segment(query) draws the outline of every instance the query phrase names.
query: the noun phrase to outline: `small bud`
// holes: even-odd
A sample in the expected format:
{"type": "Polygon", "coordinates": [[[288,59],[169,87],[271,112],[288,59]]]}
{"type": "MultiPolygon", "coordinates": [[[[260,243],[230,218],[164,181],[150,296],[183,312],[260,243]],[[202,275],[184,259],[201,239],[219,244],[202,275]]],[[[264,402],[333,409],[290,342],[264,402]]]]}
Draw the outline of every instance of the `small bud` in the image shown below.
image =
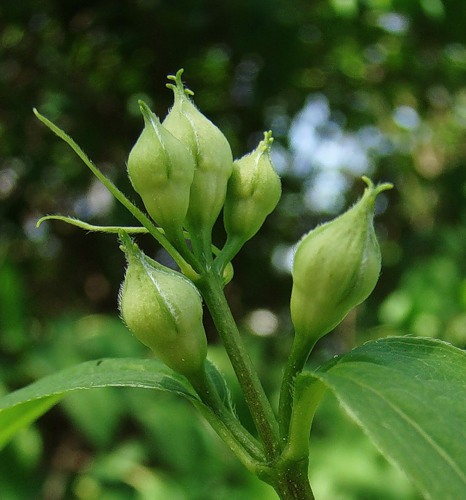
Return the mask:
{"type": "Polygon", "coordinates": [[[199,373],[203,368],[207,352],[207,342],[202,320],[203,309],[200,294],[192,283],[182,275],[159,264],[146,256],[129,237],[126,233],[121,233],[122,248],[127,257],[128,265],[124,281],[120,291],[119,304],[122,317],[128,327],[139,340],[153,351],[167,366],[189,378],[199,373]]]}
{"type": "Polygon", "coordinates": [[[281,196],[281,183],[272,163],[269,152],[273,139],[270,132],[266,132],[263,139],[254,151],[235,161],[233,165],[233,171],[229,181],[224,209],[224,223],[227,234],[230,240],[238,240],[241,245],[255,235],[264,222],[266,217],[274,210],[281,196]]]}
{"type": "Polygon", "coordinates": [[[151,112],[147,105],[140,100],[140,106],[144,121],[144,129],[130,153],[128,160],[128,174],[134,188],[141,197],[149,214],[169,235],[182,230],[189,204],[190,190],[193,179],[195,166],[194,159],[187,147],[162,126],[157,116],[151,112]]]}
{"type": "Polygon", "coordinates": [[[188,97],[194,93],[184,88],[181,78],[183,70],[179,70],[175,76],[169,76],[168,78],[175,81],[175,85],[167,84],[174,92],[175,99],[173,107],[163,122],[164,127],[168,130],[189,148],[196,162],[194,178],[191,188],[190,200],[187,218],[187,226],[192,232],[201,231],[210,232],[223,206],[225,198],[227,183],[232,171],[232,164],[233,160],[230,146],[226,138],[220,130],[198,110],[188,97]]]}
{"type": "Polygon", "coordinates": [[[367,187],[362,198],[345,213],[333,220],[316,228],[303,237],[296,250],[293,268],[293,285],[291,299],[291,314],[297,338],[303,345],[310,347],[321,337],[340,323],[351,309],[366,299],[374,288],[378,280],[381,266],[381,256],[373,225],[375,199],[380,192],[392,188],[392,184],[383,184],[376,186],[367,178],[363,177],[367,187]]]}

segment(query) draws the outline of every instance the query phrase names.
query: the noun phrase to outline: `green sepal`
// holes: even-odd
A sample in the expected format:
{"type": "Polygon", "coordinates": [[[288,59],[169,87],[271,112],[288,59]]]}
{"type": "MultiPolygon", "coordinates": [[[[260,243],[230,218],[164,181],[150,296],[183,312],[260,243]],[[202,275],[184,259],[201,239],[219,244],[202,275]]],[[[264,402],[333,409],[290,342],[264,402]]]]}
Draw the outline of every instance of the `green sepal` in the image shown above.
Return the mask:
{"type": "Polygon", "coordinates": [[[202,319],[203,312],[201,295],[195,285],[185,276],[147,257],[123,230],[119,235],[121,246],[128,263],[124,281],[121,287],[119,297],[119,306],[122,318],[135,337],[154,352],[167,366],[191,379],[204,370],[204,363],[207,353],[207,341],[202,319]]]}
{"type": "Polygon", "coordinates": [[[168,238],[175,244],[183,245],[182,230],[189,203],[190,189],[194,177],[195,162],[190,150],[161,124],[159,119],[142,100],[138,102],[144,121],[144,128],[129,154],[127,162],[128,175],[135,190],[140,196],[148,213],[157,224],[164,228],[168,238]]]}
{"type": "Polygon", "coordinates": [[[50,215],[41,217],[36,224],[37,229],[44,221],[51,220],[58,220],[90,232],[98,232],[112,234],[119,234],[120,230],[130,234],[146,234],[149,232],[147,228],[143,227],[114,226],[103,226],[93,225],[79,219],[73,217],[58,215],[50,215]]]}
{"type": "Polygon", "coordinates": [[[120,203],[129,211],[166,250],[172,257],[186,276],[195,281],[199,276],[192,266],[182,257],[178,251],[166,237],[139,208],[134,205],[115,185],[112,181],[105,176],[88,157],[76,142],[60,128],[41,114],[34,107],[33,111],[37,118],[61,139],[66,142],[82,161],[120,203]]]}
{"type": "MultiPolygon", "coordinates": [[[[50,220],[58,220],[90,232],[96,232],[112,234],[118,234],[122,231],[128,234],[148,234],[149,232],[146,227],[119,226],[104,226],[94,225],[73,217],[58,215],[49,215],[39,218],[36,224],[36,227],[40,227],[43,222],[50,220]]],[[[222,275],[224,286],[226,286],[232,279],[234,275],[234,270],[232,265],[230,262],[225,268],[222,275]]],[[[213,245],[211,245],[212,253],[217,256],[220,252],[220,249],[213,245]]],[[[186,231],[184,231],[184,237],[189,240],[191,235],[186,231]]],[[[163,235],[165,231],[160,227],[159,229],[163,235]]]]}

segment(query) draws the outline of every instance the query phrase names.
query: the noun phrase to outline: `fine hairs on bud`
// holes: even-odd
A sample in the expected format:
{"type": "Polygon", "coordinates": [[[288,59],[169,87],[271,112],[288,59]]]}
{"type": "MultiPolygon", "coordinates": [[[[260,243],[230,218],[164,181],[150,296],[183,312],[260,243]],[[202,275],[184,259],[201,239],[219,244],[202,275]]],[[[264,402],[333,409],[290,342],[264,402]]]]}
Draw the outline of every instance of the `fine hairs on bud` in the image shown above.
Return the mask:
{"type": "Polygon", "coordinates": [[[380,250],[376,237],[373,224],[374,209],[376,197],[383,191],[393,188],[388,183],[375,186],[369,178],[362,177],[367,186],[362,198],[346,212],[335,219],[314,229],[304,236],[297,246],[293,267],[293,285],[291,299],[291,314],[297,337],[305,346],[312,346],[316,340],[327,333],[340,323],[351,309],[365,300],[375,287],[379,277],[381,266],[380,250]]]}
{"type": "Polygon", "coordinates": [[[181,232],[184,224],[189,205],[191,185],[193,181],[195,166],[194,159],[189,149],[166,129],[160,122],[158,118],[143,101],[139,101],[140,108],[144,119],[144,129],[130,153],[128,160],[128,174],[134,188],[141,197],[150,216],[166,231],[168,236],[181,232]]]}
{"type": "Polygon", "coordinates": [[[175,76],[167,77],[176,83],[166,84],[174,93],[174,104],[163,123],[164,127],[188,147],[196,162],[193,181],[191,186],[189,207],[186,219],[188,228],[194,232],[210,232],[224,204],[228,180],[231,174],[233,166],[233,159],[230,146],[224,134],[209,120],[200,112],[190,99],[193,93],[184,87],[181,77],[184,70],[180,69],[175,76]]]}
{"type": "Polygon", "coordinates": [[[223,213],[224,219],[224,225],[227,235],[227,240],[219,261],[221,265],[232,260],[244,244],[256,234],[262,226],[266,218],[275,208],[281,196],[281,183],[273,165],[270,155],[270,150],[273,140],[271,131],[264,132],[264,137],[255,150],[234,162],[232,174],[229,180],[223,213]]]}
{"type": "Polygon", "coordinates": [[[202,371],[207,353],[207,342],[202,320],[203,313],[201,297],[195,286],[184,276],[148,258],[137,246],[126,233],[120,232],[121,247],[125,254],[128,262],[125,278],[119,294],[119,305],[122,318],[136,338],[151,349],[167,366],[189,378],[202,371]]]}
{"type": "Polygon", "coordinates": [[[281,183],[270,158],[270,150],[273,139],[271,131],[264,132],[264,137],[255,150],[234,162],[233,172],[228,184],[227,196],[225,201],[224,214],[224,222],[227,235],[231,237],[238,236],[244,242],[253,237],[264,223],[265,219],[275,208],[281,196],[281,183]]]}

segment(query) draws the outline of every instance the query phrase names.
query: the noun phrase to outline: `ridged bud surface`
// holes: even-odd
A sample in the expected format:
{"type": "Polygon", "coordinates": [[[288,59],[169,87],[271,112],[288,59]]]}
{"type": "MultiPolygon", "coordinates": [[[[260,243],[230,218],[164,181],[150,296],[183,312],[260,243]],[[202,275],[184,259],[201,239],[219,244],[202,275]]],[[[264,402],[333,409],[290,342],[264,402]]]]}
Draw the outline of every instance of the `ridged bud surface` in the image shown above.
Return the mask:
{"type": "Polygon", "coordinates": [[[127,257],[128,265],[124,281],[120,291],[120,309],[123,320],[138,340],[150,348],[167,366],[188,377],[201,371],[207,354],[207,342],[202,320],[203,311],[200,294],[192,283],[182,275],[153,261],[143,254],[126,234],[121,237],[123,249],[127,257]]]}
{"type": "Polygon", "coordinates": [[[182,69],[176,75],[169,78],[175,81],[175,85],[170,84],[166,85],[173,90],[175,98],[174,105],[163,122],[163,126],[188,147],[194,157],[196,164],[193,183],[191,187],[190,200],[187,218],[187,226],[192,230],[210,231],[217,218],[224,204],[228,180],[231,174],[233,166],[233,160],[230,146],[226,138],[220,130],[198,110],[189,97],[193,93],[183,87],[181,80],[182,69]]]}
{"type": "Polygon", "coordinates": [[[366,299],[373,290],[378,280],[381,267],[381,256],[373,225],[374,206],[376,197],[380,192],[392,188],[390,184],[375,186],[368,178],[363,178],[368,185],[362,198],[345,213],[328,223],[321,225],[304,236],[298,245],[294,258],[293,271],[293,285],[291,299],[291,314],[297,337],[307,345],[311,345],[319,338],[331,330],[340,323],[351,309],[366,299]]]}
{"type": "Polygon", "coordinates": [[[281,196],[281,182],[273,166],[270,156],[270,147],[273,140],[270,132],[266,132],[262,141],[254,151],[235,161],[233,165],[233,171],[229,181],[224,209],[224,223],[227,234],[231,239],[239,239],[242,243],[253,237],[264,223],[265,219],[275,208],[281,196]]]}
{"type": "Polygon", "coordinates": [[[187,147],[162,126],[158,118],[144,103],[139,102],[144,119],[144,129],[130,153],[128,160],[128,174],[134,188],[141,197],[150,217],[169,233],[179,230],[183,227],[188,209],[191,185],[193,181],[195,165],[193,156],[187,147]]]}

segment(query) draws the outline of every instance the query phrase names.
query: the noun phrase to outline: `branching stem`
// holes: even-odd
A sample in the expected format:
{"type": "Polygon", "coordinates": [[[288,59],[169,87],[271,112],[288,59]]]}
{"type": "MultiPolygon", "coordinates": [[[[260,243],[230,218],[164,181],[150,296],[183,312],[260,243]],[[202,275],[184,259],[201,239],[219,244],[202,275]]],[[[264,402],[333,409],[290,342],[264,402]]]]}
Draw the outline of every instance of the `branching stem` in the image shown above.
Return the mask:
{"type": "Polygon", "coordinates": [[[213,273],[209,273],[197,282],[227,352],[243,392],[246,401],[258,432],[264,444],[265,452],[268,459],[273,459],[277,455],[278,432],[276,419],[258,376],[247,353],[223,291],[223,286],[220,277],[213,273]]]}

